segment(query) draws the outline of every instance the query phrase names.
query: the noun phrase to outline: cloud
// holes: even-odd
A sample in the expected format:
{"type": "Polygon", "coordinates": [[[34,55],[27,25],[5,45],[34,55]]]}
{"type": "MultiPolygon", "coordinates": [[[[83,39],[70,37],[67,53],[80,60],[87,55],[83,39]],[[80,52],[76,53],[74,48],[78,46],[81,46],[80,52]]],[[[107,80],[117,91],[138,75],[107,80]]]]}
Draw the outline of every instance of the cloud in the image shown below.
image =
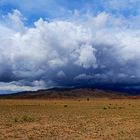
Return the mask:
{"type": "Polygon", "coordinates": [[[13,9],[13,13],[9,13],[8,15],[9,23],[12,24],[14,30],[15,29],[17,31],[21,32],[21,33],[25,31],[26,27],[25,28],[24,24],[22,20],[24,20],[24,17],[21,16],[23,15],[19,12],[21,11],[19,11],[15,9],[14,11],[13,9]]]}
{"type": "Polygon", "coordinates": [[[10,82],[8,83],[0,82],[0,92],[2,92],[3,94],[4,91],[9,92],[14,92],[29,91],[35,91],[41,89],[45,88],[44,87],[44,82],[42,81],[33,81],[31,86],[26,86],[28,85],[24,86],[26,85],[21,85],[24,83],[16,82],[10,82]]]}
{"type": "Polygon", "coordinates": [[[67,19],[55,19],[49,22],[41,18],[34,22],[33,27],[25,26],[25,19],[19,10],[15,10],[6,16],[6,19],[0,22],[0,33],[1,31],[0,40],[0,74],[1,90],[5,89],[13,91],[13,90],[17,91],[16,88],[19,90],[32,90],[57,86],[74,86],[81,83],[83,84],[88,82],[88,84],[94,85],[94,83],[106,82],[115,83],[138,83],[140,76],[140,65],[139,61],[140,57],[140,31],[138,28],[134,28],[138,15],[132,17],[128,19],[120,15],[116,16],[105,12],[100,13],[95,16],[89,13],[82,15],[76,14],[67,19]]]}
{"type": "Polygon", "coordinates": [[[82,73],[84,74],[80,74],[73,79],[78,80],[86,80],[93,79],[95,77],[93,75],[89,75],[82,73]]]}
{"type": "Polygon", "coordinates": [[[83,66],[85,68],[90,68],[91,67],[96,68],[97,67],[95,53],[96,50],[91,46],[89,45],[83,45],[78,51],[77,49],[78,60],[74,63],[77,64],[80,66],[83,66]]]}
{"type": "Polygon", "coordinates": [[[57,77],[61,78],[65,78],[66,76],[66,75],[62,70],[57,73],[57,77]]]}

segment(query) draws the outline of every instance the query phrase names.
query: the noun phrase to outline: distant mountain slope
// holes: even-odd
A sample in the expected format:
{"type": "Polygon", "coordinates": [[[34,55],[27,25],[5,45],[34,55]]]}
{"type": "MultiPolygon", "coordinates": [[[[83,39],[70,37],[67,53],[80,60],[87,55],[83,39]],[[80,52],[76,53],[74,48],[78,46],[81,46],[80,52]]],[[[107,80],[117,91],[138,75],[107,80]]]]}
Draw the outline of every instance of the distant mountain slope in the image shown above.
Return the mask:
{"type": "Polygon", "coordinates": [[[109,98],[113,99],[122,98],[140,98],[140,96],[131,96],[125,93],[103,90],[88,88],[71,89],[59,88],[52,88],[54,89],[42,90],[31,92],[32,91],[23,92],[12,94],[4,95],[0,95],[0,99],[50,99],[57,98],[55,99],[71,98],[82,98],[86,97],[99,98],[109,98]]]}

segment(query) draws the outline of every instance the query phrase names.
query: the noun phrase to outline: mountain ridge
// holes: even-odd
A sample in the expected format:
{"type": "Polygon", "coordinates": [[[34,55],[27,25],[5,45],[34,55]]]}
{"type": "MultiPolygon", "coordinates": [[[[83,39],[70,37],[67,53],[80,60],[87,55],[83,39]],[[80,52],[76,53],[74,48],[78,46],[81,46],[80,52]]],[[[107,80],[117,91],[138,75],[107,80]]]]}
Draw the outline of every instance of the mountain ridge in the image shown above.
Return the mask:
{"type": "Polygon", "coordinates": [[[6,94],[0,95],[0,99],[56,99],[54,98],[58,99],[77,98],[109,98],[113,99],[124,98],[130,98],[135,99],[140,98],[140,95],[133,95],[128,93],[115,91],[111,90],[106,90],[94,88],[52,88],[50,89],[34,91],[29,91],[14,93],[10,94],[6,94]]]}

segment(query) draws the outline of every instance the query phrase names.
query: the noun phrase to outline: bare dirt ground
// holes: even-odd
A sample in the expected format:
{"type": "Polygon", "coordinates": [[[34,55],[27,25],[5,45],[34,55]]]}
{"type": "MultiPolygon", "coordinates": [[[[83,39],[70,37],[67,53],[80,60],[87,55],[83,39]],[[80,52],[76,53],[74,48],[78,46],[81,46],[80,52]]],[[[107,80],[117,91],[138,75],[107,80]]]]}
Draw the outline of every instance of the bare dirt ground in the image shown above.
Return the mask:
{"type": "Polygon", "coordinates": [[[0,140],[140,140],[140,100],[128,99],[90,99],[89,101],[86,99],[80,99],[74,100],[69,100],[0,100],[0,140]]]}

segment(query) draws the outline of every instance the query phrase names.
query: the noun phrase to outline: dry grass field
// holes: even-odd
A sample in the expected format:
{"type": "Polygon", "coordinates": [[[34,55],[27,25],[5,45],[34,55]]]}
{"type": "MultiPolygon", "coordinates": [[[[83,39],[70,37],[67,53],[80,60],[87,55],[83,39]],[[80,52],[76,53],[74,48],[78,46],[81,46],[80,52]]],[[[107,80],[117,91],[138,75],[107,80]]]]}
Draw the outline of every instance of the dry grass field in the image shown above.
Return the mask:
{"type": "Polygon", "coordinates": [[[0,100],[0,140],[140,140],[140,100],[128,99],[89,99],[91,100],[83,99],[68,100],[63,100],[0,100]]]}

